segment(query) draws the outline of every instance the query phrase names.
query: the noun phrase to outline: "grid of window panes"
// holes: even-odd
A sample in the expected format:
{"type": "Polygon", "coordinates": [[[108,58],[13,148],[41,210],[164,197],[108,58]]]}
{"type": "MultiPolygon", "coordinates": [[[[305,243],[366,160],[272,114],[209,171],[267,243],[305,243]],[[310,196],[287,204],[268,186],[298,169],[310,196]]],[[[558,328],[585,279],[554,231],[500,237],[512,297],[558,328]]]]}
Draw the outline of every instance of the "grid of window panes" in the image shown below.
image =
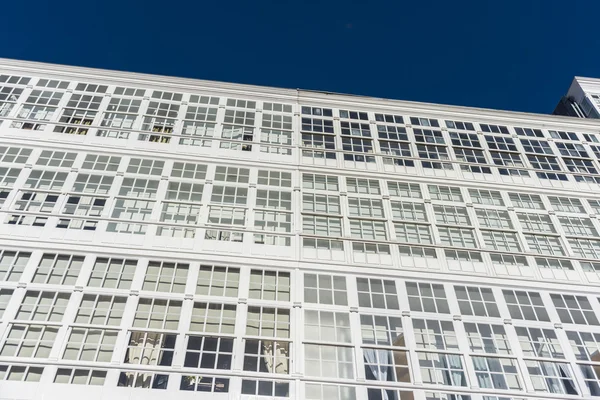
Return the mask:
{"type": "Polygon", "coordinates": [[[0,239],[5,245],[0,251],[0,381],[90,385],[131,390],[210,392],[223,397],[321,399],[469,400],[600,397],[600,221],[599,178],[600,143],[593,129],[577,127],[493,124],[472,116],[422,114],[360,105],[359,101],[306,104],[295,96],[249,96],[226,90],[186,93],[187,89],[142,87],[135,83],[107,84],[0,74],[0,127],[12,136],[0,144],[0,239]],[[59,143],[39,141],[46,135],[59,143]]]}
{"type": "Polygon", "coordinates": [[[0,321],[5,330],[0,342],[1,379],[37,382],[42,378],[57,383],[160,389],[225,393],[241,380],[241,393],[293,398],[295,381],[291,374],[301,374],[304,393],[318,399],[318,385],[332,385],[343,393],[342,399],[379,398],[374,392],[385,390],[407,391],[401,398],[422,398],[423,390],[471,390],[473,396],[491,391],[518,398],[528,392],[545,395],[598,396],[598,356],[600,349],[600,304],[597,293],[481,284],[452,280],[401,279],[390,276],[288,269],[116,256],[69,254],[4,248],[0,256],[0,268],[6,278],[0,290],[0,321]],[[158,375],[138,380],[137,374],[141,373],[158,375]],[[366,384],[356,386],[356,379],[364,379],[366,384]]]}
{"type": "Polygon", "coordinates": [[[189,146],[213,149],[241,157],[245,153],[259,153],[262,160],[289,160],[297,144],[303,163],[369,170],[383,169],[387,172],[419,174],[486,181],[499,180],[509,183],[597,189],[600,182],[599,168],[600,146],[596,133],[559,127],[543,129],[521,126],[512,126],[442,117],[433,118],[396,112],[339,109],[304,105],[296,106],[291,102],[246,100],[233,96],[216,96],[125,86],[4,75],[4,81],[0,83],[0,115],[7,119],[6,126],[23,130],[37,130],[123,140],[111,141],[113,145],[127,146],[128,141],[152,142],[152,149],[164,146],[182,151],[192,151],[189,146]],[[293,115],[297,107],[299,115],[293,115]]]}

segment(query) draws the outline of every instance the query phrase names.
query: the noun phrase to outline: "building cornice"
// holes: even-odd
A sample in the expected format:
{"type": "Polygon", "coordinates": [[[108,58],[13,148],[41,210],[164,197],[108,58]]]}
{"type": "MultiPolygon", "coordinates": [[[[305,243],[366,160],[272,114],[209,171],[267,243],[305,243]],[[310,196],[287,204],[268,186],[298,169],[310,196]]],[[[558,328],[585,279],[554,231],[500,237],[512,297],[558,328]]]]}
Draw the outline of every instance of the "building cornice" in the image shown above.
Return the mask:
{"type": "MultiPolygon", "coordinates": [[[[166,90],[179,90],[192,93],[197,92],[204,94],[218,94],[230,96],[250,95],[260,97],[277,98],[283,101],[334,107],[362,107],[366,110],[401,113],[425,117],[432,116],[460,120],[502,124],[515,124],[530,127],[550,127],[557,130],[562,126],[569,130],[581,130],[591,132],[600,132],[600,120],[588,119],[551,115],[470,107],[388,99],[365,96],[299,89],[290,89],[222,82],[148,74],[81,67],[0,58],[0,70],[23,74],[41,74],[58,78],[70,77],[99,83],[133,85],[166,90]]],[[[576,77],[579,82],[600,85],[600,79],[576,77]]]]}

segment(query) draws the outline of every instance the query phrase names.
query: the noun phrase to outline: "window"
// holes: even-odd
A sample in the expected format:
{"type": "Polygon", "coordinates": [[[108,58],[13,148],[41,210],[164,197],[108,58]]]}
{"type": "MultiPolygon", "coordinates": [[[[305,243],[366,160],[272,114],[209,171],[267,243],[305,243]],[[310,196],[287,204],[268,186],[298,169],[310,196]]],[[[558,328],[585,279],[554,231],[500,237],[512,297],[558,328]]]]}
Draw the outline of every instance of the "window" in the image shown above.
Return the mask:
{"type": "Polygon", "coordinates": [[[79,173],[77,177],[74,185],[72,191],[81,193],[100,194],[107,194],[111,188],[113,183],[114,177],[110,176],[107,176],[84,174],[79,173]]]}
{"type": "Polygon", "coordinates": [[[590,361],[595,361],[600,353],[600,333],[586,332],[568,331],[566,332],[569,342],[577,360],[590,361]]]}
{"type": "Polygon", "coordinates": [[[550,320],[543,302],[539,293],[522,291],[517,291],[504,289],[503,293],[512,319],[535,321],[542,321],[549,322],[550,320]]]}
{"type": "Polygon", "coordinates": [[[279,130],[292,130],[292,115],[281,115],[277,114],[263,113],[262,122],[262,128],[271,128],[279,130]]]}
{"type": "Polygon", "coordinates": [[[552,207],[555,211],[575,213],[586,213],[585,209],[582,203],[579,199],[563,197],[549,196],[548,198],[552,207]]]}
{"type": "Polygon", "coordinates": [[[572,261],[567,260],[535,257],[535,261],[540,270],[541,277],[547,279],[570,280],[578,280],[580,279],[571,262],[572,261]]]}
{"type": "Polygon", "coordinates": [[[548,154],[553,155],[553,152],[548,142],[544,141],[524,139],[520,139],[521,142],[525,151],[525,152],[543,154],[548,154]]]}
{"type": "Polygon", "coordinates": [[[571,369],[569,365],[565,363],[560,363],[543,361],[525,360],[526,365],[534,387],[534,391],[550,393],[578,395],[578,391],[573,379],[571,369]]]}
{"type": "Polygon", "coordinates": [[[75,323],[98,325],[109,325],[119,326],[125,309],[126,297],[111,296],[105,295],[84,294],[81,304],[79,306],[75,319],[75,323]]]}
{"type": "Polygon", "coordinates": [[[41,154],[36,162],[36,165],[46,166],[53,167],[59,167],[70,168],[73,164],[78,153],[71,153],[60,151],[56,151],[44,150],[41,154]]]}
{"type": "Polygon", "coordinates": [[[406,282],[406,287],[411,311],[422,312],[427,312],[442,313],[446,314],[450,313],[448,303],[445,294],[444,287],[440,284],[434,284],[419,282],[406,282]]]}
{"type": "Polygon", "coordinates": [[[234,333],[236,314],[236,305],[215,303],[195,302],[193,307],[191,320],[189,330],[196,332],[219,333],[232,334],[234,333]]]}
{"type": "Polygon", "coordinates": [[[2,83],[6,83],[14,85],[26,85],[30,83],[31,78],[27,77],[16,76],[6,75],[0,75],[0,82],[2,83]]]}
{"type": "Polygon", "coordinates": [[[189,391],[205,392],[226,393],[229,391],[229,378],[217,377],[201,375],[183,375],[181,379],[180,390],[189,391]]]}
{"type": "Polygon", "coordinates": [[[411,267],[416,268],[424,268],[439,269],[439,265],[437,262],[437,258],[436,249],[418,246],[398,246],[400,257],[400,261],[403,268],[411,267]]]}
{"type": "MultiPolygon", "coordinates": [[[[17,179],[22,169],[16,168],[10,168],[0,167],[0,186],[12,187],[17,179]]],[[[8,194],[8,190],[6,193],[8,194]]]]}
{"type": "Polygon", "coordinates": [[[531,209],[544,210],[545,208],[540,196],[538,195],[533,195],[521,193],[515,193],[511,192],[509,195],[511,201],[514,207],[521,208],[531,209]]]}
{"type": "Polygon", "coordinates": [[[466,225],[472,225],[468,216],[466,207],[461,207],[445,205],[433,205],[436,221],[439,224],[466,225]]]}
{"type": "Polygon", "coordinates": [[[331,159],[336,159],[335,147],[335,136],[316,134],[302,133],[302,143],[303,149],[301,154],[305,157],[320,158],[331,159]]]}
{"type": "Polygon", "coordinates": [[[157,234],[163,236],[171,236],[191,238],[195,237],[195,229],[191,227],[187,228],[182,225],[194,225],[198,224],[200,211],[200,206],[198,205],[171,203],[164,202],[160,218],[160,222],[168,222],[178,226],[169,226],[171,227],[162,226],[158,227],[157,234]]]}
{"type": "Polygon", "coordinates": [[[391,201],[392,214],[392,218],[396,220],[408,220],[425,222],[427,221],[427,217],[424,204],[423,203],[391,201]]]}
{"type": "Polygon", "coordinates": [[[240,269],[231,267],[219,266],[201,265],[200,268],[196,290],[197,295],[221,296],[230,297],[237,297],[239,284],[240,269]]]}
{"type": "Polygon", "coordinates": [[[329,133],[333,134],[334,132],[333,124],[333,120],[324,119],[318,118],[312,118],[302,117],[301,122],[301,130],[308,132],[329,133]]]}
{"type": "Polygon", "coordinates": [[[290,310],[281,308],[260,307],[254,306],[249,306],[246,329],[246,335],[268,337],[289,338],[290,330],[290,310]]]}
{"type": "Polygon", "coordinates": [[[380,195],[381,193],[380,188],[378,180],[365,179],[353,178],[346,178],[347,188],[349,193],[380,195]]]}
{"type": "Polygon", "coordinates": [[[93,267],[89,281],[87,286],[94,287],[100,287],[116,289],[130,289],[137,264],[137,260],[110,258],[97,258],[93,267]]]}
{"type": "Polygon", "coordinates": [[[67,176],[67,172],[61,172],[36,170],[32,170],[27,180],[24,185],[25,188],[39,189],[44,190],[60,190],[63,186],[65,182],[67,176]]]}
{"type": "Polygon", "coordinates": [[[438,229],[441,244],[450,246],[459,247],[477,247],[476,243],[473,229],[448,227],[444,226],[439,226],[438,229]]]}
{"type": "MultiPolygon", "coordinates": [[[[564,156],[571,157],[590,158],[590,156],[585,149],[584,145],[572,143],[556,142],[557,147],[559,150],[560,154],[564,156]]],[[[576,140],[578,139],[573,139],[576,140]]]]}
{"type": "Polygon", "coordinates": [[[454,350],[458,349],[458,342],[452,321],[425,320],[421,319],[413,319],[413,327],[417,348],[423,349],[442,350],[454,350]]]}
{"type": "Polygon", "coordinates": [[[152,199],[156,197],[157,192],[159,184],[159,180],[153,180],[137,178],[124,178],[121,186],[119,192],[119,196],[124,196],[131,197],[152,199]]]}
{"type": "Polygon", "coordinates": [[[415,183],[408,183],[391,181],[387,181],[388,191],[389,189],[390,196],[421,199],[423,197],[421,192],[420,185],[415,183]]]}
{"type": "Polygon", "coordinates": [[[149,175],[156,176],[160,176],[162,172],[164,165],[164,161],[148,159],[132,158],[127,168],[126,172],[129,173],[149,175]]]}
{"type": "Polygon", "coordinates": [[[35,382],[39,382],[42,374],[44,370],[44,367],[23,366],[17,365],[12,365],[0,364],[0,381],[5,380],[12,381],[35,382]]]}
{"type": "Polygon", "coordinates": [[[1,319],[7,307],[13,293],[13,290],[9,289],[0,289],[0,319],[1,319]]]}
{"type": "Polygon", "coordinates": [[[445,122],[447,128],[452,129],[470,130],[474,131],[475,129],[472,123],[468,122],[453,121],[447,120],[445,122]]]}
{"type": "Polygon", "coordinates": [[[266,185],[278,187],[286,187],[288,188],[292,186],[291,173],[287,172],[274,171],[266,170],[258,170],[258,179],[257,183],[260,185],[266,185]]]}
{"type": "Polygon", "coordinates": [[[303,227],[303,233],[308,234],[339,237],[342,236],[341,218],[312,215],[302,215],[303,227]]]}
{"type": "Polygon", "coordinates": [[[428,189],[431,199],[435,200],[455,202],[463,202],[463,198],[459,188],[455,187],[444,186],[432,185],[428,185],[428,189]]]}
{"type": "Polygon", "coordinates": [[[487,135],[485,137],[489,148],[492,150],[519,151],[515,144],[514,140],[509,137],[503,137],[487,135]]]}
{"type": "Polygon", "coordinates": [[[207,165],[205,164],[174,162],[173,167],[171,173],[171,177],[176,178],[184,178],[188,179],[201,180],[206,178],[207,170],[207,165]]]}
{"type": "MultiPolygon", "coordinates": [[[[129,199],[125,199],[117,198],[114,207],[111,217],[116,219],[120,219],[128,221],[144,221],[149,219],[153,208],[156,203],[152,201],[129,199]]],[[[107,231],[112,232],[142,234],[146,234],[147,225],[124,222],[109,222],[107,229],[107,231]]]]}
{"type": "Polygon", "coordinates": [[[540,129],[524,128],[516,127],[514,128],[518,136],[540,137],[545,137],[540,129]]]}
{"type": "Polygon", "coordinates": [[[124,360],[125,364],[153,365],[164,366],[171,366],[173,357],[176,335],[153,332],[144,332],[132,331],[129,338],[128,345],[124,360]]]}
{"type": "Polygon", "coordinates": [[[484,388],[508,390],[522,390],[521,381],[515,359],[490,357],[472,357],[474,367],[479,387],[484,388]]]}
{"type": "Polygon", "coordinates": [[[305,375],[313,377],[350,379],[354,379],[353,363],[354,365],[353,349],[349,347],[332,346],[309,344],[305,344],[305,375]]]}
{"type": "Polygon", "coordinates": [[[551,298],[559,315],[561,322],[566,323],[570,323],[586,325],[600,325],[600,324],[588,299],[584,296],[577,296],[562,294],[550,294],[551,298]]]}
{"type": "MultiPolygon", "coordinates": [[[[340,203],[339,196],[314,194],[312,193],[305,193],[303,196],[303,207],[301,211],[328,214],[340,214],[340,203]]],[[[362,199],[355,198],[348,203],[352,203],[355,211],[350,211],[357,213],[364,211],[366,212],[372,212],[368,208],[374,201],[376,205],[378,200],[362,199]]],[[[262,205],[268,201],[269,206],[275,199],[270,199],[276,196],[270,194],[274,191],[265,191],[257,190],[257,206],[262,205]],[[260,198],[262,201],[258,202],[260,198]]],[[[282,192],[281,193],[286,194],[285,202],[287,210],[291,210],[291,195],[286,192],[282,192]]],[[[273,192],[279,194],[280,192],[273,192]]]]}
{"type": "Polygon", "coordinates": [[[31,256],[31,253],[25,252],[5,250],[0,250],[0,280],[12,282],[18,282],[31,256]]]}
{"type": "Polygon", "coordinates": [[[477,208],[476,211],[477,218],[479,223],[481,227],[489,228],[506,229],[513,229],[513,228],[508,212],[503,210],[481,209],[477,208]]]}
{"type": "Polygon", "coordinates": [[[406,132],[406,128],[398,126],[390,125],[377,125],[378,136],[380,140],[380,143],[382,143],[381,139],[387,139],[397,141],[410,141],[406,132]]]}
{"type": "MultiPolygon", "coordinates": [[[[384,218],[384,213],[383,208],[382,201],[378,199],[359,198],[353,197],[349,197],[348,200],[350,216],[354,216],[376,218],[384,218]]],[[[337,200],[339,198],[333,197],[337,200]]]]}
{"type": "Polygon", "coordinates": [[[557,358],[561,359],[565,358],[558,339],[554,330],[550,329],[519,327],[515,327],[516,332],[523,352],[524,356],[529,357],[557,358]]]}
{"type": "Polygon", "coordinates": [[[350,227],[350,233],[352,237],[375,240],[387,240],[387,235],[386,231],[385,222],[379,221],[349,219],[350,227]]]}
{"type": "Polygon", "coordinates": [[[558,217],[560,222],[567,235],[586,236],[599,236],[599,235],[591,220],[588,218],[562,216],[558,217]]]}
{"type": "Polygon", "coordinates": [[[241,187],[225,186],[213,186],[213,189],[211,197],[211,202],[213,203],[227,205],[246,205],[247,201],[248,192],[248,188],[241,187]]]}
{"type": "Polygon", "coordinates": [[[555,233],[556,231],[552,222],[549,215],[543,214],[534,214],[517,212],[517,216],[523,229],[528,231],[550,233],[555,233]]]}
{"type": "Polygon", "coordinates": [[[351,335],[349,313],[321,311],[304,310],[305,320],[305,340],[314,341],[351,343],[351,335]]]}
{"type": "Polygon", "coordinates": [[[241,168],[222,166],[217,166],[215,174],[215,181],[235,183],[249,183],[249,169],[245,168],[241,168]]]}
{"type": "Polygon", "coordinates": [[[402,223],[394,223],[395,232],[397,241],[402,242],[424,244],[432,244],[432,238],[430,229],[429,225],[414,224],[402,223]]]}
{"type": "Polygon", "coordinates": [[[55,254],[44,254],[37,269],[33,278],[34,283],[69,285],[74,285],[79,274],[85,257],[78,256],[55,254]]]}
{"type": "Polygon", "coordinates": [[[525,238],[528,245],[531,251],[542,254],[549,255],[565,255],[565,253],[558,237],[527,234],[525,234],[525,238]]]}
{"type": "Polygon", "coordinates": [[[591,258],[596,259],[600,258],[600,241],[598,240],[583,239],[577,238],[569,238],[568,240],[569,244],[573,251],[576,256],[584,258],[591,258]]]}
{"type": "Polygon", "coordinates": [[[148,266],[144,279],[142,290],[146,290],[173,293],[183,293],[184,291],[189,267],[188,264],[165,262],[151,261],[148,266]]]}
{"type": "Polygon", "coordinates": [[[500,325],[494,325],[482,323],[471,323],[465,322],[464,325],[470,349],[470,351],[477,353],[500,354],[511,354],[511,350],[510,343],[505,331],[504,326],[500,325]]]}
{"type": "Polygon", "coordinates": [[[424,126],[439,127],[439,123],[436,119],[432,119],[419,117],[410,117],[410,123],[413,125],[420,126],[424,126]]]}
{"type": "Polygon", "coordinates": [[[82,165],[81,169],[88,169],[98,171],[110,172],[114,172],[118,170],[121,159],[121,157],[113,156],[98,155],[94,154],[88,154],[85,159],[82,165]]]}
{"type": "Polygon", "coordinates": [[[399,306],[395,282],[391,280],[384,280],[372,278],[357,278],[357,286],[359,302],[359,307],[365,307],[385,309],[393,309],[398,310],[399,306]]]}
{"type": "Polygon", "coordinates": [[[122,387],[144,388],[149,389],[166,389],[167,387],[169,376],[164,374],[130,371],[121,371],[120,374],[117,386],[122,387]]]}
{"type": "Polygon", "coordinates": [[[283,382],[264,380],[253,380],[243,379],[241,393],[247,395],[253,395],[269,397],[289,397],[289,382],[283,382]]]}
{"type": "Polygon", "coordinates": [[[356,399],[356,391],[354,386],[346,386],[326,384],[306,383],[305,386],[305,400],[351,400],[356,399]]]}
{"type": "Polygon", "coordinates": [[[14,324],[11,325],[3,346],[0,352],[0,356],[11,357],[21,357],[48,358],[53,345],[54,345],[58,331],[58,327],[38,325],[32,325],[14,324]]]}
{"type": "Polygon", "coordinates": [[[38,291],[27,291],[20,306],[15,319],[19,320],[45,322],[61,322],[71,295],[67,293],[43,292],[38,291]]]}
{"type": "Polygon", "coordinates": [[[198,336],[188,336],[184,363],[184,367],[214,369],[231,369],[233,345],[233,338],[198,336]]]}
{"type": "Polygon", "coordinates": [[[108,371],[83,369],[63,368],[58,368],[55,376],[54,383],[72,384],[95,385],[100,386],[104,385],[107,373],[108,371]]]}
{"type": "Polygon", "coordinates": [[[590,392],[592,396],[600,396],[600,366],[596,365],[584,365],[580,364],[579,367],[584,377],[584,381],[590,392]]]}
{"type": "Polygon", "coordinates": [[[338,176],[327,175],[311,174],[304,173],[302,176],[302,185],[303,189],[320,190],[334,191],[335,192],[339,191],[338,176]]]}
{"type": "Polygon", "coordinates": [[[400,317],[366,314],[361,314],[360,317],[361,323],[362,343],[365,344],[383,346],[393,346],[406,347],[404,333],[400,317]]]}
{"type": "Polygon", "coordinates": [[[521,247],[518,241],[516,234],[512,232],[498,231],[492,231],[482,230],[481,233],[483,237],[485,246],[484,247],[492,249],[501,251],[514,252],[521,252],[521,247]]]}
{"type": "Polygon", "coordinates": [[[252,269],[250,275],[250,280],[249,297],[255,299],[282,301],[290,301],[290,272],[258,270],[252,269]]]}
{"type": "Polygon", "coordinates": [[[176,330],[181,317],[182,301],[160,299],[140,298],[138,303],[136,312],[134,317],[133,326],[137,328],[159,329],[176,330]]]}
{"type": "Polygon", "coordinates": [[[307,274],[304,275],[304,302],[309,303],[326,304],[333,305],[346,306],[348,303],[347,296],[346,277],[342,276],[319,274],[307,274]]]}
{"type": "Polygon", "coordinates": [[[434,384],[454,386],[467,386],[462,358],[460,355],[433,353],[417,352],[423,382],[427,384],[434,384]]]}
{"type": "Polygon", "coordinates": [[[110,362],[117,338],[118,331],[113,331],[101,329],[83,328],[72,328],[70,333],[64,353],[62,358],[68,360],[74,360],[94,362],[110,362]]]}
{"type": "Polygon", "coordinates": [[[257,340],[245,339],[244,362],[243,371],[249,371],[266,373],[289,374],[289,342],[265,340],[257,340]]]}
{"type": "Polygon", "coordinates": [[[454,286],[459,305],[460,311],[462,315],[472,315],[486,317],[495,317],[499,318],[500,316],[493,293],[491,289],[472,286],[454,286]]]}
{"type": "Polygon", "coordinates": [[[411,382],[408,364],[408,351],[385,349],[375,349],[363,348],[364,367],[366,379],[369,380],[398,382],[411,382]]]}
{"type": "MultiPolygon", "coordinates": [[[[105,198],[86,196],[68,196],[67,201],[62,211],[62,214],[79,216],[100,217],[104,209],[106,202],[105,198]]],[[[96,229],[98,221],[94,219],[76,219],[60,218],[57,227],[62,228],[92,230],[96,229]]]]}
{"type": "Polygon", "coordinates": [[[0,146],[0,162],[9,163],[25,164],[27,161],[32,151],[32,149],[16,147],[10,147],[0,146]]]}

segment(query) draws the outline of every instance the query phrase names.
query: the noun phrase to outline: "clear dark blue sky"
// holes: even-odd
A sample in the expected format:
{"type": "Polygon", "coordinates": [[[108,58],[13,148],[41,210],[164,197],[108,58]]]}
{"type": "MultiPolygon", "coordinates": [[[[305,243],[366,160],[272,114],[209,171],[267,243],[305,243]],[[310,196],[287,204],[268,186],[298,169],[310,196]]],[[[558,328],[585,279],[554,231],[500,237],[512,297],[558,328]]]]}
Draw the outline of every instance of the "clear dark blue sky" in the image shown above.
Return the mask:
{"type": "Polygon", "coordinates": [[[408,100],[545,113],[550,113],[574,75],[600,77],[600,0],[483,0],[463,1],[391,0],[387,1],[281,0],[228,1],[224,0],[102,0],[5,0],[2,4],[0,57],[251,84],[320,90],[408,100]]]}

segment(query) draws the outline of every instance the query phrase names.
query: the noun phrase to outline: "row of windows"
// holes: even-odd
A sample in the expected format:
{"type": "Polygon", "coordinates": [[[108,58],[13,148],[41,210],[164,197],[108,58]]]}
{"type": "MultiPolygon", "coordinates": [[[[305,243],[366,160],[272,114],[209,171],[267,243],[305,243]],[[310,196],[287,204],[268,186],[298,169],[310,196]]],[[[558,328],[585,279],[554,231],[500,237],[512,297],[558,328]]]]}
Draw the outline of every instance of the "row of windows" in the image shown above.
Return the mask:
{"type": "MultiPolygon", "coordinates": [[[[360,347],[362,362],[355,366],[354,347],[330,343],[349,343],[344,313],[321,312],[328,316],[316,327],[307,316],[305,328],[304,361],[306,377],[345,379],[355,379],[358,373],[356,368],[363,368],[365,379],[375,381],[412,383],[418,375],[413,366],[418,365],[421,381],[426,384],[454,386],[469,386],[466,362],[470,362],[475,373],[477,386],[483,389],[524,390],[524,378],[528,376],[535,392],[580,395],[571,367],[579,368],[586,384],[593,396],[600,394],[598,390],[600,365],[596,365],[600,347],[598,334],[573,331],[566,331],[566,338],[576,357],[577,364],[568,362],[556,331],[550,329],[515,327],[516,340],[512,339],[503,325],[418,319],[409,320],[412,330],[397,317],[361,315],[362,343],[360,347]],[[465,331],[468,356],[461,352],[458,328],[465,331]],[[408,351],[406,339],[415,340],[416,348],[408,351]],[[511,347],[518,342],[522,356],[511,347]],[[325,344],[310,343],[315,342],[330,342],[325,344]]],[[[183,368],[212,370],[232,370],[235,338],[220,336],[199,336],[187,335],[184,342],[183,368]]],[[[167,367],[172,366],[178,338],[176,334],[130,330],[123,364],[167,367]]],[[[282,375],[288,375],[293,356],[290,352],[290,342],[284,339],[268,340],[247,338],[243,342],[243,371],[282,375]]],[[[107,329],[71,328],[61,359],[91,362],[111,362],[118,332],[107,329]]],[[[12,325],[0,352],[1,356],[48,358],[53,347],[58,328],[41,325],[12,325]]],[[[100,371],[87,370],[78,383],[102,385],[105,374],[100,371]]],[[[61,383],[71,383],[74,372],[59,368],[57,375],[61,383]]],[[[28,369],[19,367],[21,379],[27,380],[28,369]]],[[[10,379],[9,365],[4,367],[10,379]]],[[[39,376],[41,369],[30,372],[39,376]]]]}
{"type": "MultiPolygon", "coordinates": [[[[453,394],[441,392],[403,390],[366,387],[367,400],[414,400],[416,392],[422,395],[425,400],[471,400],[471,396],[467,394],[453,394]]],[[[115,385],[128,388],[166,390],[170,380],[175,379],[170,374],[135,371],[120,371],[115,385]]],[[[335,384],[308,383],[304,383],[305,399],[310,400],[358,400],[357,394],[362,392],[360,387],[335,384]]],[[[222,376],[198,375],[190,375],[182,374],[178,386],[178,390],[187,391],[222,393],[230,393],[230,378],[222,376]]],[[[82,368],[59,368],[54,377],[53,382],[57,384],[67,384],[101,386],[105,384],[108,371],[104,370],[93,370],[82,368]]],[[[251,379],[243,378],[241,386],[241,395],[255,395],[265,397],[291,397],[290,382],[286,381],[251,379]]],[[[0,365],[0,380],[34,382],[39,382],[45,368],[22,365],[7,365],[0,365]]],[[[496,382],[502,381],[502,374],[496,371],[492,373],[478,373],[478,380],[492,379],[496,382]]],[[[489,396],[484,396],[484,400],[522,400],[520,398],[489,396]]]]}
{"type": "MultiPolygon", "coordinates": [[[[61,321],[70,297],[68,293],[35,290],[27,292],[15,317],[19,320],[61,321]]],[[[185,293],[189,270],[189,264],[151,261],[145,271],[140,290],[170,293],[185,293]]],[[[60,285],[73,285],[77,283],[84,257],[52,254],[45,254],[31,279],[32,283],[60,285]]],[[[306,273],[304,277],[304,302],[348,306],[347,278],[342,276],[306,273]]],[[[195,295],[239,297],[240,269],[232,267],[200,266],[195,284],[195,295]]],[[[287,302],[291,300],[291,275],[287,272],[272,270],[252,269],[249,274],[249,299],[287,302]]],[[[132,260],[98,258],[87,280],[88,287],[102,287],[116,289],[131,289],[137,263],[132,260]]],[[[396,310],[400,309],[400,299],[404,296],[398,292],[396,281],[370,278],[356,278],[358,306],[363,307],[396,310]]],[[[406,282],[405,289],[408,297],[401,301],[415,312],[451,313],[446,293],[449,289],[440,284],[416,282],[406,282]]],[[[585,296],[550,293],[549,297],[561,322],[572,324],[599,325],[596,313],[597,302],[585,296]]],[[[549,322],[549,299],[543,300],[539,293],[505,289],[502,293],[511,318],[549,322]]],[[[499,300],[498,293],[494,295],[491,289],[460,285],[453,288],[461,314],[500,318],[500,314],[496,305],[499,300]]],[[[30,253],[3,251],[1,272],[6,281],[20,281],[30,253]]],[[[126,298],[86,295],[79,307],[84,319],[97,304],[103,304],[105,309],[123,310],[126,298]]],[[[3,289],[0,293],[0,312],[8,306],[12,293],[12,289],[3,289]]],[[[154,307],[152,300],[145,299],[138,306],[147,311],[154,307]]],[[[167,302],[161,300],[160,312],[164,312],[167,302]]],[[[206,312],[211,308],[205,305],[197,305],[206,312]]]]}

